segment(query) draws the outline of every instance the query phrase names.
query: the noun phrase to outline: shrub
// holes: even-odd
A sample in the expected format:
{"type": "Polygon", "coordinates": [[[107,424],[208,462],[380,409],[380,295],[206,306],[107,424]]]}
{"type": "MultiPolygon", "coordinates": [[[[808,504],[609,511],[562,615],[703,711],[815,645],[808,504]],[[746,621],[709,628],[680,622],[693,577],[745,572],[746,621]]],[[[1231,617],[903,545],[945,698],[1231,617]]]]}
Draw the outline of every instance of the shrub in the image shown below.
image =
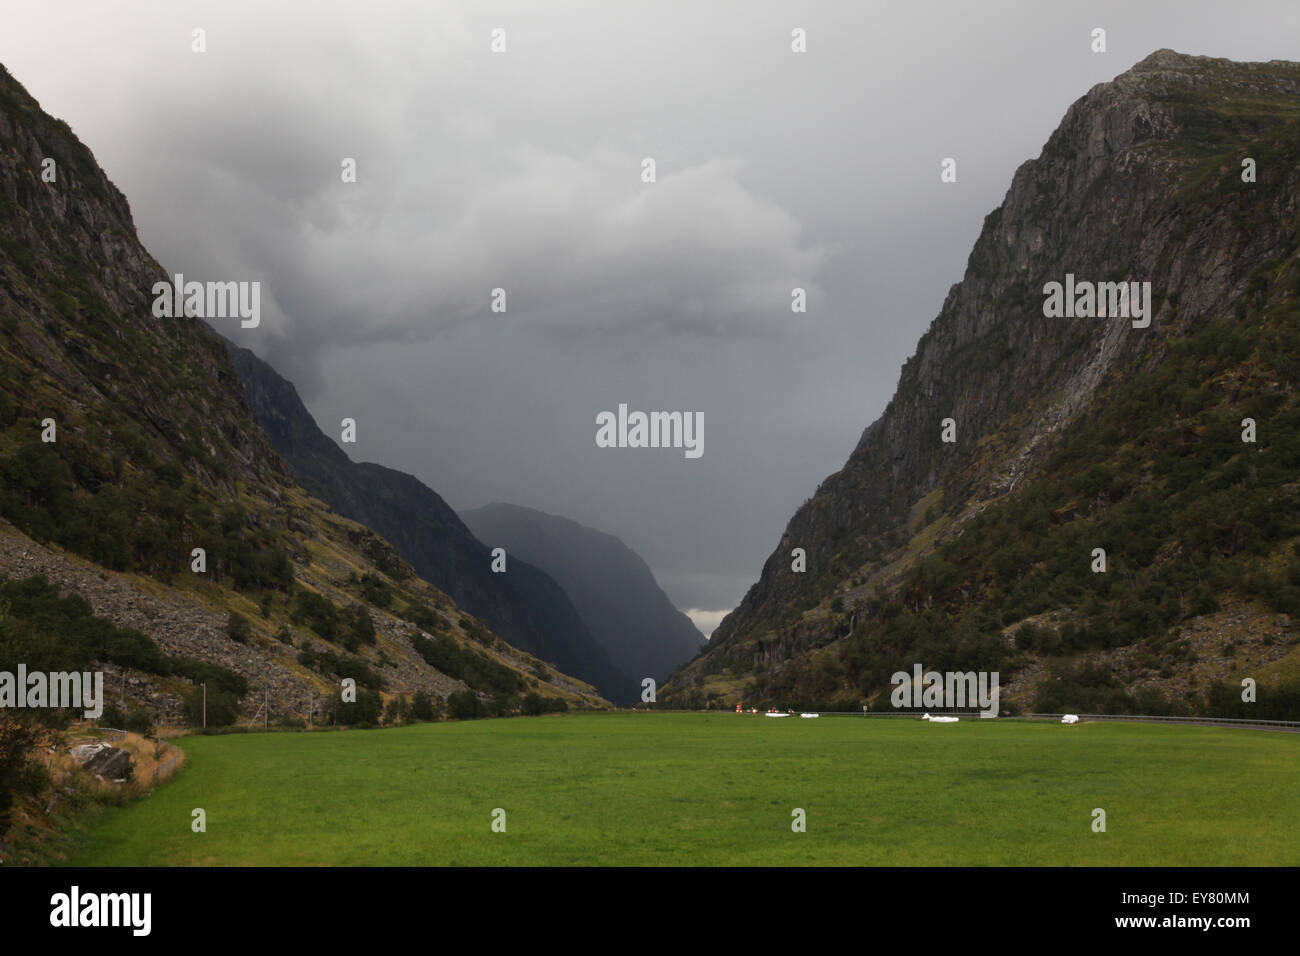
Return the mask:
{"type": "Polygon", "coordinates": [[[387,608],[391,606],[392,600],[392,592],[388,585],[381,579],[371,574],[367,574],[361,577],[361,589],[362,597],[369,603],[379,607],[387,608]]]}
{"type": "Polygon", "coordinates": [[[150,712],[143,708],[137,707],[130,710],[126,715],[121,727],[126,730],[147,737],[152,736],[155,728],[153,718],[150,712]]]}
{"type": "Polygon", "coordinates": [[[246,643],[251,636],[252,632],[251,626],[248,620],[236,612],[230,612],[227,623],[227,635],[230,639],[239,643],[246,643]]]}
{"type": "Polygon", "coordinates": [[[360,644],[376,644],[376,631],[369,611],[364,605],[355,605],[351,610],[349,623],[348,636],[353,642],[360,644]]]}
{"type": "Polygon", "coordinates": [[[435,612],[425,605],[418,603],[413,603],[402,612],[402,616],[416,625],[423,630],[433,632],[442,628],[442,620],[435,612]]]}
{"type": "Polygon", "coordinates": [[[464,647],[452,637],[438,634],[430,640],[416,634],[412,639],[412,646],[429,665],[449,676],[463,681],[473,688],[498,694],[511,694],[526,690],[526,685],[521,675],[473,647],[464,647]]]}

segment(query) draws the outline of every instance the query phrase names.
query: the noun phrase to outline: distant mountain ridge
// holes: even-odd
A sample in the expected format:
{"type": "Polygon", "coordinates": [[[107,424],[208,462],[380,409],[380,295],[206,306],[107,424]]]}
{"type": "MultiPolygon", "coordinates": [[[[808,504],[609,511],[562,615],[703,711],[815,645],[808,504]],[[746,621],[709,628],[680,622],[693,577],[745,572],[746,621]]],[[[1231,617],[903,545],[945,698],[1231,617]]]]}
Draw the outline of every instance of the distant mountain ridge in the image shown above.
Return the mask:
{"type": "Polygon", "coordinates": [[[676,667],[696,656],[706,641],[687,616],[675,607],[659,586],[646,562],[617,537],[582,525],[571,519],[512,504],[495,503],[459,513],[461,518],[481,541],[500,547],[549,573],[566,591],[586,624],[619,668],[637,678],[650,677],[661,683],[676,667]]]}
{"type": "Polygon", "coordinates": [[[256,418],[297,483],[342,515],[382,534],[422,577],[440,588],[509,643],[555,665],[560,670],[591,683],[611,700],[630,702],[640,685],[615,667],[559,584],[525,560],[508,557],[505,573],[492,573],[490,552],[438,494],[411,475],[378,464],[353,462],[317,425],[292,384],[251,351],[229,343],[230,356],[256,418]]]}

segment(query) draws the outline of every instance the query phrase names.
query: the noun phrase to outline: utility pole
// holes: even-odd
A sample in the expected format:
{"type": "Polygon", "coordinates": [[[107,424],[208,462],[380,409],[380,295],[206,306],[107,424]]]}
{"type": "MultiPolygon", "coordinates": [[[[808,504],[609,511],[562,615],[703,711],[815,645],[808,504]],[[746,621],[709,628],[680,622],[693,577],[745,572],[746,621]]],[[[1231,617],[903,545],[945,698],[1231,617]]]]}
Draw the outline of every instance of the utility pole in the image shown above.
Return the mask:
{"type": "Polygon", "coordinates": [[[203,728],[206,728],[206,682],[203,682],[202,686],[203,690],[203,728]]]}

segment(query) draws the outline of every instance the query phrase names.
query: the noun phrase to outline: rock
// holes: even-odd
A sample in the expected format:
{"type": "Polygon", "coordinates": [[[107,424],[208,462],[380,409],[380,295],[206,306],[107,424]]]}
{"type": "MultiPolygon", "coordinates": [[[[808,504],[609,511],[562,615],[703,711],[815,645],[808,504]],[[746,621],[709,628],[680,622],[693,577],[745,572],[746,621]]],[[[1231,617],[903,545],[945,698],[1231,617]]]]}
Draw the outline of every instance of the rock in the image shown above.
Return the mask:
{"type": "Polygon", "coordinates": [[[125,779],[129,775],[131,764],[130,754],[126,751],[103,743],[92,743],[74,746],[70,752],[74,759],[82,766],[102,779],[116,781],[125,779]]]}

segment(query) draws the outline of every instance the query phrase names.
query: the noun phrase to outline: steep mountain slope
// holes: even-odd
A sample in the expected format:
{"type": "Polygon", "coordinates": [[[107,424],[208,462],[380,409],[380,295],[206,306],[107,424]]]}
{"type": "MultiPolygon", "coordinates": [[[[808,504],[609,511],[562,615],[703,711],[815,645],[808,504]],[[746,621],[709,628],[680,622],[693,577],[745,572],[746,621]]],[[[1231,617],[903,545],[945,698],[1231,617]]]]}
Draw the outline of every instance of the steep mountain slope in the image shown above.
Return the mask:
{"type": "Polygon", "coordinates": [[[621,670],[636,677],[652,677],[661,682],[679,665],[693,657],[705,643],[703,637],[687,616],[672,605],[643,559],[616,537],[585,527],[569,519],[510,504],[495,503],[459,514],[478,539],[502,548],[550,574],[566,591],[586,624],[621,670]]]}
{"type": "MultiPolygon", "coordinates": [[[[134,632],[79,645],[77,662],[108,666],[156,716],[176,717],[182,698],[201,680],[218,680],[252,711],[269,699],[275,716],[307,716],[310,699],[338,693],[340,678],[352,676],[371,691],[444,693],[467,687],[506,701],[542,683],[573,702],[601,703],[592,690],[502,642],[423,580],[375,533],[333,514],[298,488],[251,414],[221,338],[199,319],[154,317],[154,284],[171,279],[139,243],[126,201],[65,124],[46,115],[21,86],[0,67],[0,518],[0,575],[43,575],[65,592],[79,592],[96,614],[134,632]]],[[[9,615],[0,600],[0,669],[19,660],[36,667],[67,660],[73,649],[46,620],[9,615]]],[[[237,335],[237,320],[215,320],[237,335]]]]}
{"type": "Polygon", "coordinates": [[[1297,408],[1297,178],[1300,174],[1300,65],[1279,62],[1243,64],[1161,50],[1073,104],[1037,159],[1020,166],[1002,205],[988,216],[964,273],[904,368],[894,397],[840,470],[793,517],[755,586],[717,629],[706,653],[676,676],[667,694],[685,705],[744,697],[805,704],[880,702],[891,672],[913,667],[999,670],[1024,705],[1203,708],[1208,680],[1265,673],[1274,686],[1298,674],[1289,617],[1300,609],[1296,469],[1300,464],[1300,412],[1297,408]],[[1150,327],[1121,318],[1047,318],[1046,283],[1091,282],[1150,281],[1152,294],[1150,327]],[[1092,573],[1093,547],[1106,549],[1106,571],[1092,573]],[[1247,417],[1258,422],[1257,442],[1240,440],[1247,417]],[[792,570],[795,548],[807,550],[807,572],[792,570]],[[1241,616],[1231,628],[1214,623],[1215,613],[1241,616]],[[1245,159],[1254,160],[1258,181],[1244,181],[1245,159]],[[944,419],[953,419],[956,441],[944,442],[944,419]]]}
{"type": "Polygon", "coordinates": [[[291,384],[249,350],[232,345],[229,353],[256,417],[300,485],[343,515],[371,528],[387,538],[422,577],[436,585],[513,645],[554,664],[557,668],[594,684],[609,699],[623,701],[634,699],[635,683],[612,664],[559,584],[525,559],[508,554],[505,573],[493,573],[489,548],[479,541],[441,497],[414,477],[374,463],[355,463],[319,429],[291,384]]]}

